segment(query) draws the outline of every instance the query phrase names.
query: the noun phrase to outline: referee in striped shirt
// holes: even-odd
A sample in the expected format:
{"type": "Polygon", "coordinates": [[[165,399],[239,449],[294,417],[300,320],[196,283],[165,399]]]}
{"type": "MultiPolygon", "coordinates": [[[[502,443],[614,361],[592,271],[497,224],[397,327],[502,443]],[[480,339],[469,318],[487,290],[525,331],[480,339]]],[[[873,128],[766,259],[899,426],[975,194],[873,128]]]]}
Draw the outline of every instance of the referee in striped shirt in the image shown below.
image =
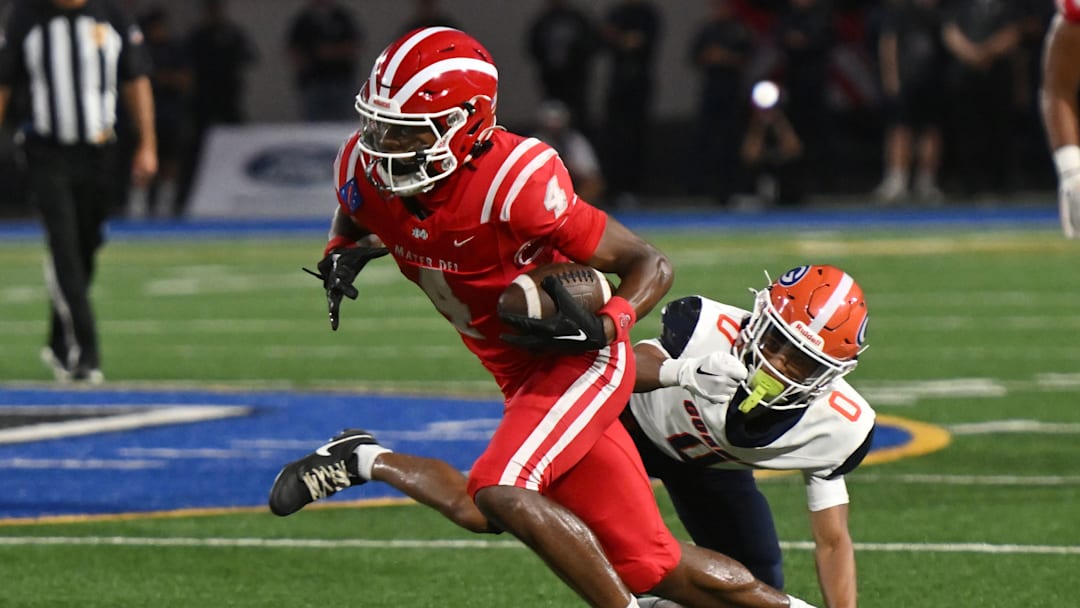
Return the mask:
{"type": "Polygon", "coordinates": [[[104,379],[89,289],[94,273],[96,252],[104,241],[104,226],[115,197],[115,129],[118,99],[125,101],[140,135],[131,175],[137,183],[146,183],[158,170],[151,89],[148,78],[149,58],[138,28],[109,0],[16,0],[0,45],[0,121],[14,91],[28,91],[30,120],[24,131],[30,189],[44,227],[49,253],[44,270],[51,301],[51,323],[48,343],[41,358],[52,367],[57,379],[100,384],[104,379]]]}

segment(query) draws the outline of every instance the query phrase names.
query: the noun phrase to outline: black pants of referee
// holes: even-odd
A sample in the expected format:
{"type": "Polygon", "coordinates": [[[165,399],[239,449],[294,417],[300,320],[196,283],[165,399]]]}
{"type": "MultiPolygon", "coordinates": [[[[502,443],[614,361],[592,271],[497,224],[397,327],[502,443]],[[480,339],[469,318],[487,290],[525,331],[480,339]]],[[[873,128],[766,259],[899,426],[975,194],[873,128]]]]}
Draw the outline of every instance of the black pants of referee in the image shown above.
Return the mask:
{"type": "Polygon", "coordinates": [[[50,255],[45,265],[45,275],[51,302],[51,317],[48,344],[55,356],[72,372],[99,369],[101,363],[95,320],[89,293],[94,274],[96,253],[104,241],[104,226],[114,200],[114,146],[62,145],[30,138],[25,145],[29,177],[29,187],[42,222],[50,255]]]}

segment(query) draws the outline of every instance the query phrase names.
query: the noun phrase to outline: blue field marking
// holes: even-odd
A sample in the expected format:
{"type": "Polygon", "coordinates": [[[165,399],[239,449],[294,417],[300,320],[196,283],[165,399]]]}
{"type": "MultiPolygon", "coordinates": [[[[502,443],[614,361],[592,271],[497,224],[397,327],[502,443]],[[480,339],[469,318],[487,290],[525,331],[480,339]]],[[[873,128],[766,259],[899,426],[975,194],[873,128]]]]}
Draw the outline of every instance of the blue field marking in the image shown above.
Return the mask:
{"type": "MultiPolygon", "coordinates": [[[[0,391],[0,409],[7,411],[56,406],[88,411],[109,406],[138,406],[161,412],[179,406],[210,408],[225,406],[246,408],[246,415],[199,422],[181,423],[10,444],[0,443],[0,519],[69,515],[129,513],[264,505],[273,479],[282,465],[308,453],[344,427],[357,426],[373,432],[383,445],[399,451],[443,459],[461,470],[468,470],[489,439],[501,415],[502,403],[488,399],[479,400],[336,393],[165,391],[76,391],[16,389],[0,391]]],[[[918,433],[894,424],[884,424],[875,435],[873,450],[888,452],[912,443],[918,433]]],[[[373,482],[344,492],[330,500],[401,497],[394,489],[373,482]]]]}
{"type": "MultiPolygon", "coordinates": [[[[1055,205],[1026,206],[974,207],[963,205],[947,206],[929,209],[905,208],[874,208],[869,206],[856,208],[811,208],[771,210],[765,213],[734,213],[721,211],[685,209],[623,212],[615,211],[611,214],[632,229],[713,230],[777,229],[816,230],[917,227],[924,229],[953,229],[964,227],[1041,228],[1056,229],[1058,224],[1057,210],[1055,205]]],[[[301,218],[291,219],[160,219],[138,220],[115,219],[108,222],[108,232],[111,238],[128,239],[181,237],[188,238],[223,238],[309,235],[313,238],[324,238],[331,218],[329,212],[326,219],[301,218]]],[[[23,220],[0,222],[0,239],[41,238],[38,222],[23,220]]]]}

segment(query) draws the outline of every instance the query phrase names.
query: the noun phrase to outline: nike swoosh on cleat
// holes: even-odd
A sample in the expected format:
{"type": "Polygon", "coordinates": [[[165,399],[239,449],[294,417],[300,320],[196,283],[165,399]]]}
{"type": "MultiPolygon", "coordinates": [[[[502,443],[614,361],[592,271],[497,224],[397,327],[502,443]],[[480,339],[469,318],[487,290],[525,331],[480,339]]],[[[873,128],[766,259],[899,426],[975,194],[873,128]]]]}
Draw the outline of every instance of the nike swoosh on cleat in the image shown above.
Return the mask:
{"type": "Polygon", "coordinates": [[[581,341],[585,341],[587,337],[585,333],[581,328],[576,335],[567,335],[553,336],[554,339],[561,340],[581,341]]]}
{"type": "Polygon", "coordinates": [[[455,247],[461,247],[475,238],[475,235],[474,235],[459,241],[460,240],[454,239],[453,243],[455,247]]]}
{"type": "Polygon", "coordinates": [[[348,437],[333,441],[327,443],[315,450],[315,454],[326,457],[331,455],[328,450],[332,446],[349,441],[354,440],[360,437],[371,437],[368,435],[351,435],[348,437]]]}

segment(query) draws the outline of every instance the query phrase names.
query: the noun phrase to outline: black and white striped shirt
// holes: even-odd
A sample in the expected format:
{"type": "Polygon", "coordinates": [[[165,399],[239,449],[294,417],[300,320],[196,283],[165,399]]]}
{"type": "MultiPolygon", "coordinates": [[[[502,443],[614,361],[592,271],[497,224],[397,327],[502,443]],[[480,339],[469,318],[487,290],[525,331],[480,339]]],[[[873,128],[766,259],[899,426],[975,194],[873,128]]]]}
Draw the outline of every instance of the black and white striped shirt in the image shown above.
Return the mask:
{"type": "Polygon", "coordinates": [[[81,143],[99,145],[114,140],[119,90],[119,84],[148,74],[150,65],[141,32],[110,0],[87,0],[82,7],[66,10],[56,7],[51,0],[17,0],[0,45],[0,86],[14,87],[24,85],[28,88],[32,121],[31,132],[36,136],[66,145],[81,143]]]}

